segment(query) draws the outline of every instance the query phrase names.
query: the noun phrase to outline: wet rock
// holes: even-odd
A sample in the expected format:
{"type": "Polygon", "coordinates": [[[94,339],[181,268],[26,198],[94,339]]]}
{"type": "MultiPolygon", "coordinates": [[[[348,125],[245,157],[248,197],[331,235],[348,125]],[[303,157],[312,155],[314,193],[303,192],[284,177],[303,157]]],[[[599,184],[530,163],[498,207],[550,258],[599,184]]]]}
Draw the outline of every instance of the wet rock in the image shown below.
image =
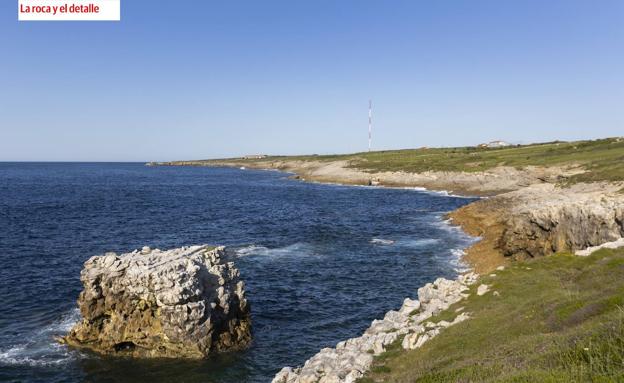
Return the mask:
{"type": "Polygon", "coordinates": [[[63,339],[69,345],[81,348],[87,348],[103,354],[124,355],[139,357],[168,357],[201,358],[211,353],[245,348],[251,340],[249,307],[245,297],[244,284],[239,278],[239,273],[232,263],[226,261],[223,247],[193,246],[165,251],[144,247],[140,250],[118,256],[113,253],[93,257],[86,262],[80,277],[84,287],[77,302],[83,318],[63,339]]]}

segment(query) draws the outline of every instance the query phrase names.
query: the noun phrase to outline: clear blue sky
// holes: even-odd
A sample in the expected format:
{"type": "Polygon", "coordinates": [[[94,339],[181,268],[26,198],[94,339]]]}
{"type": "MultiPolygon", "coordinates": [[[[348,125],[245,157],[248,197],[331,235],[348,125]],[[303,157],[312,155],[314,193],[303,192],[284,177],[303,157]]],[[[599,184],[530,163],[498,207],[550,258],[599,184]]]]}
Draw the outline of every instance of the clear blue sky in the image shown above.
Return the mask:
{"type": "Polygon", "coordinates": [[[374,99],[374,149],[467,145],[495,139],[521,143],[558,139],[593,138],[624,135],[624,0],[415,1],[322,0],[178,1],[122,0],[122,22],[17,22],[16,0],[0,1],[0,160],[92,160],[135,161],[210,158],[253,153],[286,154],[352,152],[367,149],[367,99],[374,99]]]}

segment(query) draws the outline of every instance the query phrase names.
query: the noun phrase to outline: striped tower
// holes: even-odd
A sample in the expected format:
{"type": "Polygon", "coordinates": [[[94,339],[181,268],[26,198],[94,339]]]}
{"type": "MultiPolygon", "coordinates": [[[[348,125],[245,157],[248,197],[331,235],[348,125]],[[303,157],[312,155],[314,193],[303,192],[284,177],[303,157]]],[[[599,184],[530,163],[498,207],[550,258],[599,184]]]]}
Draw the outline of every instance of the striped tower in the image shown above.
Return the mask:
{"type": "Polygon", "coordinates": [[[369,100],[369,104],[368,123],[368,149],[369,153],[371,151],[372,135],[372,100],[369,100]]]}

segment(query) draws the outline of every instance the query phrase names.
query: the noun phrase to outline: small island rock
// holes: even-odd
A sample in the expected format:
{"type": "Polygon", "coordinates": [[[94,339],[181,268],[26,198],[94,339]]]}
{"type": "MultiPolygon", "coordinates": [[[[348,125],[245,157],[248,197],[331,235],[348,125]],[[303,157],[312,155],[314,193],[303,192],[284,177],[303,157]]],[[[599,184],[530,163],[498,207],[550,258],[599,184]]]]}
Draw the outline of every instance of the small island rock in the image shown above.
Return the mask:
{"type": "Polygon", "coordinates": [[[226,261],[224,248],[203,245],[179,248],[166,251],[145,247],[141,250],[119,256],[114,253],[91,257],[84,265],[81,276],[84,289],[79,296],[78,303],[83,320],[75,325],[62,341],[72,346],[89,349],[99,353],[140,357],[161,357],[202,358],[214,352],[242,349],[248,345],[251,339],[251,326],[248,302],[245,298],[244,285],[234,264],[226,261]]]}

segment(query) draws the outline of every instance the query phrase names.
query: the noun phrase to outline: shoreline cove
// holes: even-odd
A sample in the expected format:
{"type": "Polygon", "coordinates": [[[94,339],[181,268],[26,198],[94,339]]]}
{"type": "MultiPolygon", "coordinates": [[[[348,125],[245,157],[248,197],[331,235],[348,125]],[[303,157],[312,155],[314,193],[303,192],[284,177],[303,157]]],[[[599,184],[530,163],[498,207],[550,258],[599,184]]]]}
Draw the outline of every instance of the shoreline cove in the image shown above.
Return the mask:
{"type": "MultiPolygon", "coordinates": [[[[123,238],[117,239],[119,232],[105,231],[97,242],[84,242],[71,253],[62,251],[70,236],[59,236],[65,240],[46,243],[45,247],[56,251],[44,254],[66,264],[61,281],[74,281],[85,257],[110,251],[120,253],[145,245],[155,248],[172,249],[191,243],[212,243],[225,245],[228,250],[238,250],[235,260],[249,285],[252,308],[256,306],[257,333],[249,351],[217,358],[209,363],[168,362],[154,371],[162,375],[184,368],[184,376],[212,380],[206,373],[207,369],[217,371],[216,381],[245,381],[257,383],[270,381],[281,367],[299,364],[323,348],[362,333],[374,318],[380,318],[400,306],[405,297],[414,297],[417,289],[441,276],[452,280],[465,269],[460,250],[474,241],[445,219],[445,213],[470,201],[406,188],[364,188],[341,185],[318,185],[288,180],[282,173],[262,172],[241,173],[237,170],[217,169],[208,171],[197,169],[149,169],[137,164],[68,164],[44,166],[46,172],[70,174],[71,178],[49,178],[53,183],[47,194],[56,199],[54,186],[87,182],[93,186],[84,197],[89,199],[124,184],[123,190],[145,190],[145,185],[158,184],[157,193],[131,195],[148,199],[154,214],[172,216],[173,226],[162,226],[155,220],[145,221],[145,225],[126,227],[123,238]],[[155,240],[153,232],[162,233],[175,240],[155,240]],[[283,296],[289,285],[298,293],[283,296]],[[241,206],[237,205],[243,196],[252,201],[241,206]],[[326,296],[333,292],[340,292],[330,299],[326,296]],[[198,187],[211,193],[197,193],[198,187]],[[349,214],[340,213],[340,207],[348,210],[349,214]],[[242,221],[251,214],[255,220],[242,221]],[[329,303],[327,307],[318,307],[321,302],[329,303]],[[227,215],[239,211],[246,214],[227,215]],[[303,215],[303,220],[292,220],[303,215]],[[283,228],[276,232],[276,225],[283,228]]],[[[135,366],[137,373],[155,367],[143,361],[119,361],[93,356],[69,349],[70,359],[61,355],[66,349],[60,345],[47,346],[43,343],[18,349],[24,342],[9,337],[0,348],[0,353],[10,353],[2,364],[19,376],[61,375],[70,377],[85,374],[93,381],[106,378],[102,372],[120,373],[122,367],[135,366]],[[45,352],[46,359],[68,367],[66,372],[47,371],[54,366],[32,369],[25,358],[39,359],[39,352],[45,352]],[[82,371],[82,366],[93,363],[103,366],[96,371],[82,371]]],[[[75,295],[71,290],[50,298],[63,304],[63,311],[40,306],[52,322],[69,308],[75,295]]],[[[129,221],[145,214],[118,207],[110,216],[119,221],[129,221]]],[[[54,203],[54,214],[47,213],[46,217],[57,219],[58,213],[71,218],[82,214],[54,203]]],[[[44,326],[35,322],[15,327],[27,338],[44,326]]],[[[22,177],[41,174],[39,170],[24,165],[24,172],[14,173],[22,177]]],[[[92,217],[102,217],[100,205],[94,205],[92,217]]],[[[87,220],[80,224],[88,228],[99,227],[87,220]]],[[[10,165],[12,173],[20,170],[21,165],[10,165]]],[[[114,200],[107,197],[102,207],[114,200]]]]}
{"type": "MultiPolygon", "coordinates": [[[[371,369],[375,357],[387,351],[388,347],[400,340],[403,350],[413,350],[419,348],[428,341],[436,337],[444,329],[469,319],[471,314],[460,310],[452,321],[430,322],[428,319],[471,295],[466,292],[478,281],[479,275],[470,271],[459,275],[453,280],[438,277],[433,283],[429,283],[418,289],[418,301],[407,297],[399,310],[388,311],[381,320],[375,319],[361,336],[347,339],[339,342],[333,347],[323,348],[316,354],[297,367],[284,366],[275,376],[271,383],[322,383],[326,382],[339,383],[355,383],[371,369]]],[[[480,285],[477,294],[482,296],[488,292],[488,285],[480,285]]]]}
{"type": "MultiPolygon", "coordinates": [[[[427,194],[458,198],[477,199],[466,206],[472,205],[476,202],[492,199],[491,195],[474,195],[462,193],[456,194],[448,190],[438,190],[416,185],[403,186],[380,184],[376,186],[360,183],[321,180],[313,178],[305,178],[302,170],[292,166],[287,168],[258,166],[258,164],[248,164],[249,168],[241,169],[240,163],[235,162],[229,163],[221,161],[214,164],[202,162],[186,161],[176,161],[174,162],[149,162],[144,166],[192,166],[216,168],[236,169],[242,171],[252,170],[283,173],[287,178],[303,182],[315,184],[345,187],[355,187],[369,189],[380,189],[408,190],[427,194]]],[[[483,238],[484,230],[473,222],[457,221],[457,214],[458,210],[445,212],[446,222],[452,227],[457,227],[466,234],[477,239],[463,251],[462,261],[468,264],[478,273],[483,273],[491,271],[497,267],[507,263],[499,257],[493,255],[494,251],[488,248],[489,256],[485,266],[471,254],[483,238]]],[[[370,174],[369,179],[373,178],[376,174],[370,174]]],[[[486,242],[487,247],[492,245],[486,242]]]]}
{"type": "MultiPolygon", "coordinates": [[[[618,207],[624,206],[624,183],[604,181],[566,184],[563,180],[578,171],[573,168],[530,168],[511,171],[504,167],[495,168],[489,173],[437,173],[415,174],[391,172],[367,173],[350,168],[348,162],[315,163],[295,160],[271,162],[269,167],[296,173],[292,178],[304,181],[368,187],[400,187],[425,192],[432,183],[437,190],[458,190],[465,195],[474,194],[475,184],[483,187],[478,194],[485,197],[452,211],[446,215],[448,223],[479,239],[463,252],[462,261],[468,263],[476,274],[486,275],[505,268],[511,262],[586,249],[617,241],[624,236],[624,210],[618,207]],[[496,183],[497,176],[513,180],[520,173],[525,181],[496,183]],[[570,170],[565,177],[556,176],[556,171],[570,170]],[[384,177],[391,182],[379,182],[384,177]]],[[[399,337],[395,334],[374,338],[372,347],[366,333],[362,337],[339,343],[333,348],[324,349],[297,368],[285,367],[274,378],[273,383],[345,383],[353,383],[372,367],[373,359],[368,353],[377,354],[399,337]],[[348,350],[343,347],[347,344],[351,346],[348,350]],[[342,364],[336,364],[337,358],[342,364]]],[[[163,165],[223,166],[236,166],[236,164],[220,161],[168,163],[163,165]]],[[[481,284],[475,293],[480,296],[489,293],[489,286],[481,284]]],[[[411,335],[403,337],[402,348],[409,349],[411,335]]],[[[266,168],[266,163],[259,162],[246,165],[252,168],[266,168]]],[[[422,346],[419,335],[415,333],[413,344],[422,346]]],[[[448,191],[439,194],[448,195],[448,191]]]]}
{"type": "MultiPolygon", "coordinates": [[[[387,311],[382,319],[374,319],[362,335],[340,341],[333,347],[324,348],[297,367],[285,366],[276,374],[271,383],[355,383],[371,369],[375,357],[386,351],[388,347],[400,339],[403,350],[415,350],[447,328],[470,318],[470,313],[458,312],[454,320],[435,323],[426,320],[470,296],[467,292],[479,279],[479,275],[473,271],[469,263],[465,261],[466,250],[476,242],[481,241],[479,237],[470,236],[472,242],[462,249],[452,249],[451,253],[456,257],[455,261],[449,261],[458,275],[452,280],[439,277],[432,283],[428,283],[417,289],[417,300],[407,296],[399,309],[387,311]]],[[[450,230],[454,229],[467,236],[460,226],[453,224],[451,218],[444,219],[444,214],[437,217],[439,224],[450,230]]],[[[487,293],[487,285],[480,285],[480,291],[486,290],[482,295],[487,293]]]]}
{"type": "MultiPolygon", "coordinates": [[[[354,383],[369,371],[375,357],[386,351],[387,347],[403,337],[401,345],[406,350],[419,348],[427,341],[434,338],[445,328],[469,319],[469,313],[460,312],[452,322],[441,321],[438,325],[426,320],[470,295],[465,293],[479,279],[479,274],[472,271],[473,267],[466,258],[466,252],[482,239],[478,236],[471,235],[464,231],[461,225],[454,224],[452,218],[447,217],[453,212],[445,212],[437,217],[439,223],[448,230],[456,229],[464,235],[471,237],[471,243],[463,249],[451,249],[452,254],[457,258],[451,264],[458,275],[452,280],[439,277],[432,283],[428,283],[418,289],[418,301],[406,296],[401,309],[388,311],[381,320],[377,319],[373,320],[370,327],[360,336],[338,342],[334,348],[324,348],[297,367],[284,366],[275,376],[271,383],[324,383],[354,383]],[[419,315],[414,314],[420,310],[419,315]]],[[[455,195],[446,190],[432,190],[419,186],[367,185],[311,180],[304,179],[295,171],[284,171],[268,168],[252,168],[258,171],[277,171],[286,175],[289,179],[321,185],[373,189],[381,188],[413,191],[419,193],[456,198],[466,198],[487,199],[487,196],[455,195]]],[[[395,245],[394,241],[383,243],[388,240],[372,238],[379,244],[395,245]]],[[[215,167],[237,168],[242,171],[248,171],[248,169],[233,165],[229,166],[220,165],[215,167]]],[[[241,255],[248,255],[244,249],[252,248],[257,249],[256,244],[242,249],[241,255]]]]}

